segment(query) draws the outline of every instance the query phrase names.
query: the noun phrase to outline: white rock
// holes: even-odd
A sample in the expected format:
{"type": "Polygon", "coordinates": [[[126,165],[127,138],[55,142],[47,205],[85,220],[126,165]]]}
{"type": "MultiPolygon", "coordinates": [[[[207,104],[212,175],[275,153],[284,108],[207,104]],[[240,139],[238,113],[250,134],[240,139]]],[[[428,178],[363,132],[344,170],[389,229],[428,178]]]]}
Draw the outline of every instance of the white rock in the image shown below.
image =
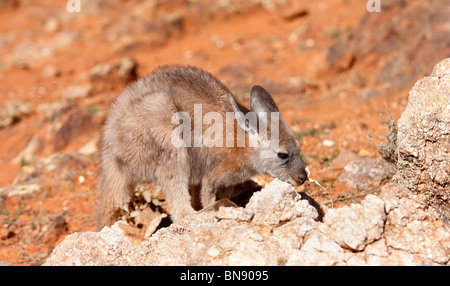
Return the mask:
{"type": "Polygon", "coordinates": [[[327,147],[331,147],[335,145],[335,142],[333,140],[329,140],[327,139],[323,141],[322,144],[327,147]]]}
{"type": "Polygon", "coordinates": [[[277,179],[275,179],[259,192],[255,193],[250,200],[246,207],[246,209],[254,213],[253,223],[260,224],[276,225],[283,221],[293,220],[298,217],[309,217],[315,220],[318,216],[318,213],[316,209],[309,204],[306,200],[302,200],[301,197],[292,186],[277,179]]]}

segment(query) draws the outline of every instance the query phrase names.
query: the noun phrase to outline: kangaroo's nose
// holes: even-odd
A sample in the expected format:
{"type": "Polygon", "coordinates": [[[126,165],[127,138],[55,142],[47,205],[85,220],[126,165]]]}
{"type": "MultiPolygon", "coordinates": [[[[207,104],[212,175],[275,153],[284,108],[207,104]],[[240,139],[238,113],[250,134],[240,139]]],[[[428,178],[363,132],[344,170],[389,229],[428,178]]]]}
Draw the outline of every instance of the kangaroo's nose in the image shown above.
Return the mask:
{"type": "Polygon", "coordinates": [[[305,170],[303,168],[303,170],[296,174],[295,178],[296,182],[300,185],[304,183],[308,178],[308,176],[305,170]]]}

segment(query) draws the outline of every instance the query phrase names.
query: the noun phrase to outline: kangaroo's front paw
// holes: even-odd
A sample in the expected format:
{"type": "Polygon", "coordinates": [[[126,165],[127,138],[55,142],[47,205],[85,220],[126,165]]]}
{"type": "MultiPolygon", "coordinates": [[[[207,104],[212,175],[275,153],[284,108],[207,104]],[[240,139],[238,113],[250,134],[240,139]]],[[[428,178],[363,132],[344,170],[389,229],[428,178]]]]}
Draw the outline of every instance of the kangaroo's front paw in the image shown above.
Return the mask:
{"type": "Polygon", "coordinates": [[[220,207],[238,207],[235,203],[228,199],[220,199],[220,200],[207,207],[202,209],[200,212],[210,212],[214,211],[216,212],[218,211],[220,207]]]}

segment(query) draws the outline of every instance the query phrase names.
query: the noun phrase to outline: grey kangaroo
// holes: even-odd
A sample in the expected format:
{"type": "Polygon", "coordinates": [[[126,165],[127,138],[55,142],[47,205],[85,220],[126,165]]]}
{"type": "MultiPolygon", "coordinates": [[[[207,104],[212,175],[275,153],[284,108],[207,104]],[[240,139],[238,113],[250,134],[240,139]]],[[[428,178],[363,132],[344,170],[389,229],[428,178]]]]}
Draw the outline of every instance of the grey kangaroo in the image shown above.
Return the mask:
{"type": "MultiPolygon", "coordinates": [[[[224,116],[228,113],[234,114],[233,122],[238,122],[235,126],[223,130],[225,136],[231,136],[236,144],[239,131],[244,135],[246,142],[253,138],[259,140],[259,130],[261,121],[257,124],[249,122],[244,115],[254,113],[259,117],[266,113],[268,117],[280,111],[269,93],[260,86],[253,86],[250,95],[250,110],[238,103],[227,87],[209,73],[195,67],[181,66],[167,66],[159,68],[151,74],[125,89],[110,108],[101,141],[101,160],[98,187],[99,192],[97,229],[101,230],[105,225],[111,225],[120,218],[120,208],[130,201],[137,183],[151,183],[159,184],[165,193],[170,207],[171,219],[175,221],[196,212],[189,195],[199,200],[203,208],[213,205],[219,191],[248,180],[258,174],[264,174],[295,185],[301,185],[307,178],[304,163],[300,157],[300,145],[281,115],[276,126],[267,123],[267,138],[274,132],[274,126],[279,137],[277,148],[270,144],[257,144],[256,146],[230,147],[196,145],[190,146],[174,146],[172,136],[178,125],[173,123],[173,114],[181,112],[194,118],[194,105],[202,104],[202,114],[213,111],[224,116]]],[[[201,132],[204,132],[207,126],[202,126],[201,132]]],[[[194,119],[190,122],[194,127],[194,119]]]]}

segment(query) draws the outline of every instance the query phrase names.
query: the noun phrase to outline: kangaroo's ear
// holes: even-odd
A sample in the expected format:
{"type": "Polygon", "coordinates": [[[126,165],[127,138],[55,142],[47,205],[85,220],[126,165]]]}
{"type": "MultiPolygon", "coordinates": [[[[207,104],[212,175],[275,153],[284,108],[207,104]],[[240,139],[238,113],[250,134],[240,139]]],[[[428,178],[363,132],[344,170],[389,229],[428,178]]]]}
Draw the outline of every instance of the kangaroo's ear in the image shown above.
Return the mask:
{"type": "Polygon", "coordinates": [[[256,113],[252,112],[247,112],[247,114],[244,114],[243,112],[232,96],[229,97],[229,98],[231,105],[232,105],[235,117],[240,128],[246,132],[248,132],[251,134],[257,134],[257,120],[256,113]]]}
{"type": "Polygon", "coordinates": [[[254,86],[251,91],[250,98],[250,106],[252,111],[258,115],[259,122],[262,129],[264,130],[264,126],[269,129],[273,132],[275,130],[272,128],[280,128],[281,127],[286,130],[290,130],[287,124],[281,115],[277,106],[272,97],[265,89],[260,86],[254,86]],[[274,116],[276,116],[276,121],[274,116]]]}
{"type": "Polygon", "coordinates": [[[265,89],[260,86],[254,86],[251,90],[250,99],[250,106],[252,111],[257,113],[262,112],[268,112],[266,113],[275,112],[279,112],[278,108],[274,101],[272,97],[265,89]]]}

